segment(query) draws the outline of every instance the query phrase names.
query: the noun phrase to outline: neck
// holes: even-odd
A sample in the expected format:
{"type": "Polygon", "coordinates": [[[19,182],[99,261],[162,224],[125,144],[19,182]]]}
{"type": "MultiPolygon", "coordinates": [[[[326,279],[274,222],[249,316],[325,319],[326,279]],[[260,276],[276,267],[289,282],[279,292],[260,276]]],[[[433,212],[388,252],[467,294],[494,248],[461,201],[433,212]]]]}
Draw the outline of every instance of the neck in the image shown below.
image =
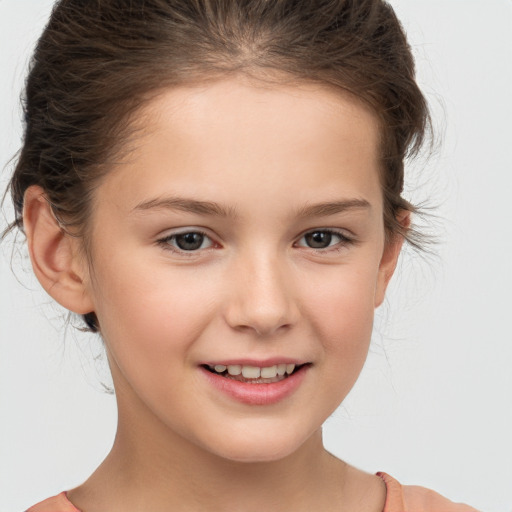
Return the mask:
{"type": "Polygon", "coordinates": [[[156,423],[135,423],[129,414],[120,413],[117,435],[110,454],[85,484],[68,493],[69,498],[79,509],[86,510],[132,511],[149,510],[156,512],[166,512],[170,510],[205,511],[225,510],[226,499],[229,503],[228,510],[272,510],[277,512],[283,510],[330,510],[335,492],[338,506],[343,494],[346,465],[323,449],[321,429],[317,431],[295,452],[281,459],[265,462],[241,462],[225,459],[207,451],[172,432],[164,425],[156,423]]]}
{"type": "Polygon", "coordinates": [[[133,440],[122,431],[118,433],[112,452],[106,461],[117,475],[121,475],[119,488],[123,489],[122,494],[126,497],[126,489],[132,489],[133,495],[129,501],[138,500],[145,505],[146,510],[161,511],[172,510],[179,505],[183,510],[222,510],[218,505],[228,499],[230,504],[229,510],[281,510],[281,503],[285,504],[283,510],[302,510],[304,503],[312,501],[313,496],[321,495],[327,481],[336,479],[340,489],[345,465],[326,452],[323,448],[321,430],[312,435],[297,451],[279,460],[264,462],[241,462],[229,460],[208,452],[182,438],[163,443],[155,438],[141,447],[134,445],[133,440]]]}

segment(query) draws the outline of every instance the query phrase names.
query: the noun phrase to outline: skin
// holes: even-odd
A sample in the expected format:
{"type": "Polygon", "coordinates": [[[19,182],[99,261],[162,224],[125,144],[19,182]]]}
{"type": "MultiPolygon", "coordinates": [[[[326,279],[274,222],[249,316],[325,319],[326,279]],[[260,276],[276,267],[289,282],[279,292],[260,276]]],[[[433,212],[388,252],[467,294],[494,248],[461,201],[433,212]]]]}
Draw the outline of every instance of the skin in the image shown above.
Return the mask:
{"type": "Polygon", "coordinates": [[[199,86],[168,89],[146,106],[137,119],[142,134],[128,159],[110,171],[95,191],[89,261],[83,259],[78,240],[64,234],[49,209],[41,189],[33,186],[26,193],[24,220],[34,269],[41,283],[56,300],[75,313],[97,312],[113,376],[119,412],[119,426],[112,452],[86,483],[68,493],[69,499],[84,512],[174,511],[339,510],[382,511],[386,491],[379,477],[361,472],[330,455],[322,446],[321,425],[352,389],[367,356],[375,307],[380,305],[403,243],[397,236],[386,244],[379,170],[377,118],[353,97],[312,84],[266,86],[238,77],[199,86]],[[299,389],[277,404],[258,406],[240,403],[211,387],[199,368],[204,362],[249,358],[287,357],[310,363],[299,389]],[[229,216],[185,211],[154,203],[176,196],[220,204],[229,216]],[[184,253],[170,235],[201,230],[207,234],[200,249],[184,253]],[[300,216],[296,213],[307,205],[346,200],[350,205],[338,212],[300,216]],[[324,247],[310,247],[305,234],[329,229],[336,231],[324,247]]]}

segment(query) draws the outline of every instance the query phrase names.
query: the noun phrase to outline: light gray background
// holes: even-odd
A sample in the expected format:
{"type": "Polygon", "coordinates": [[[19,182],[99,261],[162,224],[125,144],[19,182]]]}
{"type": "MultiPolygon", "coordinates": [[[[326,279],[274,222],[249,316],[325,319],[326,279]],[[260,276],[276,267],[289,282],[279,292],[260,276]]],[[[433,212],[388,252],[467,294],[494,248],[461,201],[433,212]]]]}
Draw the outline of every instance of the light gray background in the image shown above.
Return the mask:
{"type": "MultiPolygon", "coordinates": [[[[512,274],[512,216],[509,209],[512,192],[512,1],[508,0],[392,0],[406,28],[417,59],[419,79],[431,103],[442,146],[428,162],[420,160],[411,167],[408,196],[417,202],[429,197],[441,222],[434,225],[430,219],[428,228],[442,235],[438,260],[427,261],[406,253],[384,309],[378,313],[373,347],[363,374],[350,396],[325,427],[326,444],[333,453],[370,472],[384,470],[404,483],[426,485],[451,498],[487,511],[512,511],[512,336],[510,330],[512,274]]],[[[98,348],[91,336],[64,332],[61,314],[38,289],[25,258],[16,256],[12,265],[23,286],[14,277],[9,264],[11,247],[2,247],[0,257],[0,512],[22,510],[35,502],[81,483],[108,452],[116,427],[114,398],[101,392],[101,377],[93,360],[98,348]]],[[[19,147],[21,130],[18,100],[29,54],[54,2],[47,0],[0,0],[0,166],[4,166],[19,147]]],[[[0,176],[0,188],[4,190],[9,167],[0,176]]]]}

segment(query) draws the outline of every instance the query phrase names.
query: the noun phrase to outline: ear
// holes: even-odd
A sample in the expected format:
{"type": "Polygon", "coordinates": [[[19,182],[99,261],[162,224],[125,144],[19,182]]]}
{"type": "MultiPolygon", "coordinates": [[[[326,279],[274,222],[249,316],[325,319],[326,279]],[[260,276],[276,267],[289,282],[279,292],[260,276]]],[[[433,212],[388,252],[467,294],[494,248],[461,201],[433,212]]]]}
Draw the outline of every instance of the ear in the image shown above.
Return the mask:
{"type": "Polygon", "coordinates": [[[48,294],[68,310],[80,314],[85,314],[93,311],[94,307],[86,286],[86,266],[81,262],[78,256],[78,241],[65,232],[55,217],[43,189],[38,186],[32,186],[27,189],[24,198],[23,223],[27,239],[28,247],[33,269],[39,281],[48,294]]]}
{"type": "MultiPolygon", "coordinates": [[[[384,300],[386,290],[390,280],[394,273],[404,240],[404,236],[397,233],[390,240],[386,240],[385,245],[379,267],[375,296],[375,308],[381,305],[384,300]]],[[[405,210],[401,210],[397,216],[397,220],[405,231],[409,229],[411,222],[411,215],[409,211],[405,210]]]]}

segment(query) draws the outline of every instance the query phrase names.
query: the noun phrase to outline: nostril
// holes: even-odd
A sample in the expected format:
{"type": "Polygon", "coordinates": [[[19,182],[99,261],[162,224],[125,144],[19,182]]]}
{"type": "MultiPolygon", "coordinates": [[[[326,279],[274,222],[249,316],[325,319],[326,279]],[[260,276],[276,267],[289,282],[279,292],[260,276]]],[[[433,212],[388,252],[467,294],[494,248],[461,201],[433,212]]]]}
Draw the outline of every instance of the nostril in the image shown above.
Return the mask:
{"type": "Polygon", "coordinates": [[[265,326],[255,323],[251,325],[243,324],[233,326],[234,329],[241,333],[248,332],[255,332],[258,337],[267,337],[275,334],[283,330],[287,330],[291,328],[292,324],[288,323],[280,325],[265,326]]]}
{"type": "Polygon", "coordinates": [[[296,323],[300,316],[293,294],[287,292],[287,287],[281,285],[277,276],[264,276],[260,278],[257,270],[253,270],[247,279],[234,280],[233,293],[226,304],[225,318],[230,327],[240,332],[247,332],[252,331],[260,337],[268,336],[289,329],[296,323]]]}

